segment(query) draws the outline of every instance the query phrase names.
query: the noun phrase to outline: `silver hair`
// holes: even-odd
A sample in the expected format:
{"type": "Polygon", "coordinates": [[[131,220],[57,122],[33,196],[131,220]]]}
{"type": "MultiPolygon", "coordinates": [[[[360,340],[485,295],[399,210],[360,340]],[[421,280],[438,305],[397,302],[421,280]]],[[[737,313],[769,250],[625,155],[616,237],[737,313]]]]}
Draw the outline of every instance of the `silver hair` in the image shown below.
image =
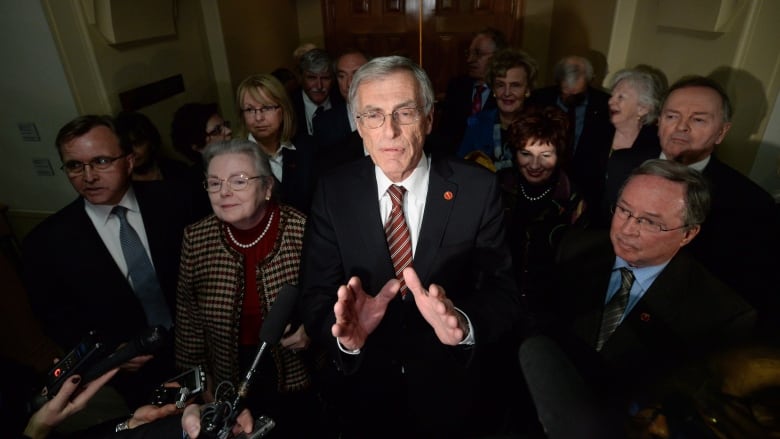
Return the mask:
{"type": "Polygon", "coordinates": [[[332,74],[330,55],[325,50],[318,48],[308,50],[301,58],[300,63],[300,69],[301,73],[307,72],[319,73],[328,72],[332,74]]]}
{"type": "Polygon", "coordinates": [[[593,79],[594,73],[593,67],[590,61],[586,58],[578,56],[568,56],[557,62],[554,68],[554,77],[557,84],[565,83],[571,85],[584,75],[584,77],[588,83],[593,79]]]}
{"type": "Polygon", "coordinates": [[[252,159],[257,176],[262,176],[266,184],[272,184],[273,180],[273,176],[268,157],[260,148],[257,144],[245,139],[233,139],[226,141],[213,142],[207,145],[202,153],[205,169],[207,169],[212,159],[218,156],[226,154],[242,154],[246,155],[252,159]]]}
{"type": "Polygon", "coordinates": [[[648,108],[648,114],[643,117],[642,122],[645,125],[649,125],[655,122],[659,114],[662,96],[664,91],[658,88],[659,83],[653,75],[647,72],[628,68],[617,71],[611,81],[610,90],[613,90],[620,82],[624,81],[632,87],[638,93],[639,103],[648,108]]]}
{"type": "Polygon", "coordinates": [[[408,58],[400,56],[388,56],[374,58],[359,68],[355,74],[349,92],[348,97],[350,104],[353,109],[357,109],[357,90],[363,82],[369,82],[375,80],[381,79],[393,73],[406,71],[413,74],[418,85],[418,92],[422,100],[422,106],[426,115],[432,111],[434,100],[433,86],[426,72],[417,64],[408,58]]]}
{"type": "Polygon", "coordinates": [[[660,177],[670,181],[680,183],[685,186],[685,208],[682,220],[688,228],[703,223],[710,209],[711,203],[711,195],[709,186],[704,176],[699,172],[687,166],[670,160],[652,159],[646,161],[632,172],[629,177],[620,189],[619,198],[628,182],[633,178],[639,175],[651,175],[660,177]]]}

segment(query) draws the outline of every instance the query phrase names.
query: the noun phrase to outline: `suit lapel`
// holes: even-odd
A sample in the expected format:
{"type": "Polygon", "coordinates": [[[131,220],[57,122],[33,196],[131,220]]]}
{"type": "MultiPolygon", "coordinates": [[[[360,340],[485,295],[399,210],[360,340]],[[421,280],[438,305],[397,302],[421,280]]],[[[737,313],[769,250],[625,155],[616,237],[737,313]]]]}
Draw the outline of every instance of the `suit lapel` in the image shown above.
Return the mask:
{"type": "MultiPolygon", "coordinates": [[[[591,253],[599,256],[582,261],[583,265],[579,271],[583,276],[575,280],[577,284],[569,284],[567,288],[573,289],[574,293],[569,292],[575,302],[574,310],[581,310],[575,318],[573,325],[574,331],[590,344],[595,345],[600,328],[605,299],[612,267],[616,259],[609,243],[609,250],[591,253]]],[[[606,238],[606,244],[610,239],[606,238]]]]}
{"type": "MultiPolygon", "coordinates": [[[[97,269],[97,266],[103,267],[112,271],[115,278],[123,279],[128,286],[127,279],[122,272],[100,236],[94,225],[85,210],[83,197],[82,197],[68,207],[73,210],[72,224],[67,225],[68,237],[68,242],[77,242],[79,247],[79,252],[84,255],[89,255],[85,259],[97,269]]],[[[109,273],[100,273],[104,276],[109,276],[109,273]]]]}
{"type": "Polygon", "coordinates": [[[449,179],[453,173],[446,160],[432,160],[429,178],[429,183],[425,206],[420,233],[413,261],[413,265],[419,276],[424,286],[431,282],[429,277],[437,251],[441,244],[454,204],[458,202],[458,184],[449,179]]]}

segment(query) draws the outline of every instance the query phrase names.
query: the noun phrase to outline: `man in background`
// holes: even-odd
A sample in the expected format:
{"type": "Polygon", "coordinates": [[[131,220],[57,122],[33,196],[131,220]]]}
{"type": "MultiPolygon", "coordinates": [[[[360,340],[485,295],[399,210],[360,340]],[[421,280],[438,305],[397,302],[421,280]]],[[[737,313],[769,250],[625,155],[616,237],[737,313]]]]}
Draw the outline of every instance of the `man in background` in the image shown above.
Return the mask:
{"type": "Polygon", "coordinates": [[[525,104],[529,106],[545,107],[556,106],[568,114],[570,124],[568,158],[572,178],[578,185],[590,206],[599,206],[604,186],[606,163],[611,146],[613,128],[610,121],[608,102],[611,95],[590,85],[594,75],[592,65],[588,59],[580,56],[567,56],[558,61],[554,69],[555,85],[533,90],[525,104]]]}
{"type": "MultiPolygon", "coordinates": [[[[677,162],[701,172],[711,185],[712,207],[698,239],[689,246],[690,253],[715,276],[735,290],[758,311],[759,325],[769,333],[780,334],[780,274],[780,263],[780,220],[777,206],[767,192],[744,175],[719,160],[714,149],[723,141],[731,126],[732,107],[729,97],[718,83],[709,78],[694,75],[681,78],[670,87],[660,112],[658,133],[661,147],[660,158],[677,162]]],[[[628,168],[638,167],[641,163],[631,163],[628,168]]]]}
{"type": "Polygon", "coordinates": [[[360,158],[366,155],[361,137],[357,131],[357,124],[354,113],[348,102],[348,92],[354,75],[361,66],[368,62],[367,56],[359,50],[351,49],[341,54],[335,62],[336,77],[340,94],[346,105],[336,107],[315,118],[314,123],[315,130],[318,134],[319,149],[316,164],[320,173],[352,160],[360,158]]]}
{"type": "Polygon", "coordinates": [[[492,28],[486,28],[477,33],[473,38],[466,53],[468,70],[466,75],[453,78],[448,84],[445,97],[440,107],[442,112],[437,124],[437,128],[432,137],[430,149],[434,151],[449,154],[454,154],[460,146],[469,118],[481,110],[496,108],[496,102],[490,87],[485,81],[490,60],[496,51],[507,47],[506,37],[499,30],[492,28]]]}
{"type": "Polygon", "coordinates": [[[304,53],[301,57],[299,66],[301,87],[299,91],[292,93],[292,100],[296,118],[296,134],[294,140],[302,136],[319,137],[320,133],[315,131],[314,120],[325,112],[335,109],[341,110],[345,103],[334,89],[333,84],[334,75],[331,57],[324,49],[314,48],[304,53]]]}

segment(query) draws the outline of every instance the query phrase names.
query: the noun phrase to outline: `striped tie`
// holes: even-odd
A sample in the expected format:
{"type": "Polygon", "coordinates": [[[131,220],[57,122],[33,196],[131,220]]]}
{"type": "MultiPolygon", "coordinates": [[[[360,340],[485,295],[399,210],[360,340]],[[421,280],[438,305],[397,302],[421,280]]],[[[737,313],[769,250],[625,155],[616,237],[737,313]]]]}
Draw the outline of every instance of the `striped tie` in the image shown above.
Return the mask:
{"type": "Polygon", "coordinates": [[[604,309],[600,331],[595,350],[600,351],[605,343],[613,333],[619,324],[627,306],[630,291],[634,281],[634,276],[630,269],[624,267],[620,268],[621,276],[621,285],[617,292],[606,305],[604,309]]]}
{"type": "Polygon", "coordinates": [[[472,104],[471,114],[473,115],[481,111],[483,105],[482,98],[482,94],[486,87],[486,86],[481,84],[475,86],[474,94],[472,104]]]}
{"type": "Polygon", "coordinates": [[[412,246],[409,229],[405,220],[403,210],[403,198],[406,190],[403,186],[390,185],[387,191],[392,201],[392,208],[387,222],[384,228],[392,261],[396,276],[401,282],[401,293],[404,298],[408,289],[405,284],[402,273],[405,268],[411,265],[412,259],[412,246]]]}

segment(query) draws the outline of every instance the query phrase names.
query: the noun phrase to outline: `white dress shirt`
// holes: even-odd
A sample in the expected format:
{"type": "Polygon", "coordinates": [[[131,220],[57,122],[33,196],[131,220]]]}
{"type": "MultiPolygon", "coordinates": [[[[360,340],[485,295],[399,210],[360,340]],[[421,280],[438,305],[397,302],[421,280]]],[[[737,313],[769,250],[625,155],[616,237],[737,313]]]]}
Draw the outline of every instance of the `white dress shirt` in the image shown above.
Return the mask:
{"type": "MultiPolygon", "coordinates": [[[[85,209],[87,214],[112,257],[124,275],[129,280],[128,268],[124,256],[119,237],[120,223],[118,218],[111,214],[114,205],[95,205],[84,199],[85,209]]],[[[130,187],[118,204],[127,208],[126,218],[138,235],[150,260],[153,265],[149,244],[139,206],[132,187],[130,187]]]]}
{"type": "MultiPolygon", "coordinates": [[[[283,158],[282,149],[296,150],[295,146],[291,143],[282,143],[280,147],[275,154],[269,157],[269,164],[271,168],[272,173],[277,180],[281,183],[283,176],[283,158]]],[[[258,143],[250,132],[248,139],[254,143],[258,143]]]]}

